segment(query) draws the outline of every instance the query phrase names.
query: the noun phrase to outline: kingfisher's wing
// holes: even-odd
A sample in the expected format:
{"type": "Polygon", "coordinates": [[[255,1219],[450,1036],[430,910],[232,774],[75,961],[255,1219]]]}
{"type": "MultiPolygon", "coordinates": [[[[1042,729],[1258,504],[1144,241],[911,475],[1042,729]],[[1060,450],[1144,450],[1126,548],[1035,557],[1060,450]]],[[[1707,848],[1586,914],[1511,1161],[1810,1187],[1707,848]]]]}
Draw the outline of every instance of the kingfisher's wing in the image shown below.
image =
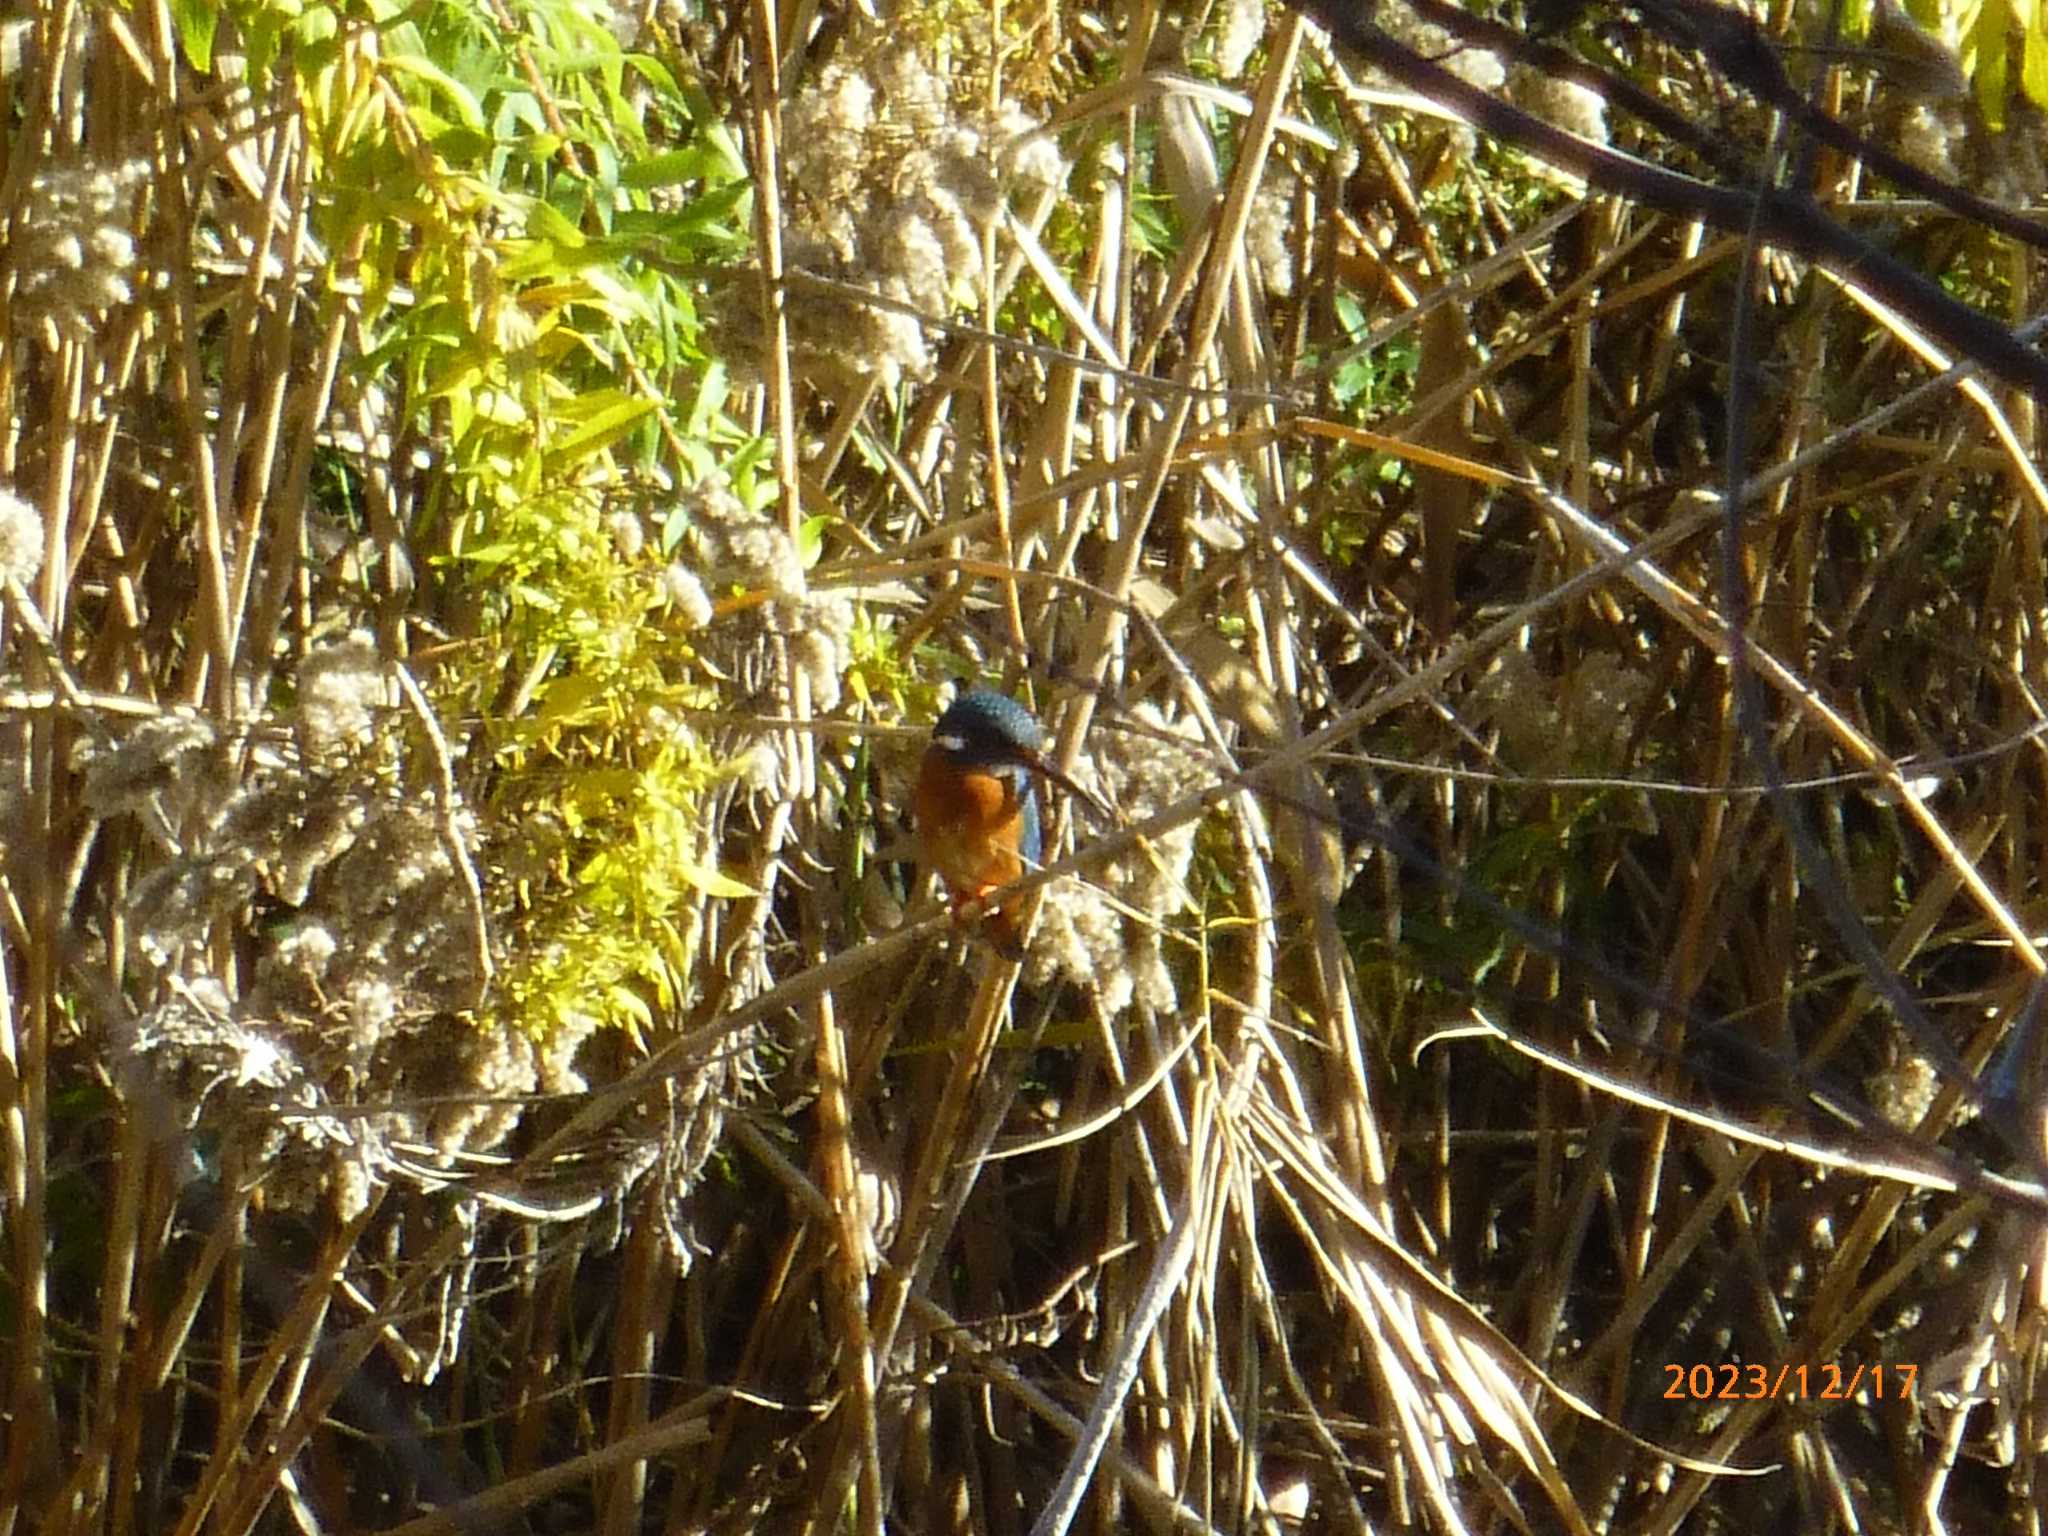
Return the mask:
{"type": "Polygon", "coordinates": [[[1023,776],[1019,788],[1021,798],[1018,848],[1026,872],[1041,867],[1043,850],[1043,832],[1040,807],[1040,798],[1036,785],[1031,782],[1028,776],[1023,776]]]}

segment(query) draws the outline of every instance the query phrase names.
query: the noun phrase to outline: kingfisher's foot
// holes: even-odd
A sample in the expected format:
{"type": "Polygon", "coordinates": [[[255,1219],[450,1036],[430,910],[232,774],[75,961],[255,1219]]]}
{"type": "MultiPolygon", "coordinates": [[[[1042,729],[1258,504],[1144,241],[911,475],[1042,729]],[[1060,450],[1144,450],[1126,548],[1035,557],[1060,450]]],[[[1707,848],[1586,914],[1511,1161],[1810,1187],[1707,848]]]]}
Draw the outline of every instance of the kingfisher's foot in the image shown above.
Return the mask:
{"type": "Polygon", "coordinates": [[[956,902],[951,909],[955,925],[977,927],[980,936],[986,939],[1004,959],[1013,963],[1021,963],[1025,957],[1025,947],[1015,917],[1003,907],[991,907],[983,897],[975,897],[956,902]]]}

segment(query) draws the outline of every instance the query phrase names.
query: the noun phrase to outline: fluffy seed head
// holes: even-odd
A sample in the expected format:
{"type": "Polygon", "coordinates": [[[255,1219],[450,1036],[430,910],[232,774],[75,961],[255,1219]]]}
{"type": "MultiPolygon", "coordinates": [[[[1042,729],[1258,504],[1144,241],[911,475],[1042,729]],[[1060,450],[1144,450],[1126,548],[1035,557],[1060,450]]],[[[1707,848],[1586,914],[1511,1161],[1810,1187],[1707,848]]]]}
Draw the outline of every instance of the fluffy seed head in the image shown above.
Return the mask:
{"type": "Polygon", "coordinates": [[[298,719],[307,749],[315,754],[368,740],[373,732],[377,712],[386,706],[388,697],[384,669],[370,635],[360,631],[342,642],[311,652],[298,667],[298,719]]]}
{"type": "Polygon", "coordinates": [[[25,588],[33,581],[41,568],[44,544],[44,530],[40,514],[35,506],[7,489],[0,488],[0,583],[12,582],[25,588]]]}

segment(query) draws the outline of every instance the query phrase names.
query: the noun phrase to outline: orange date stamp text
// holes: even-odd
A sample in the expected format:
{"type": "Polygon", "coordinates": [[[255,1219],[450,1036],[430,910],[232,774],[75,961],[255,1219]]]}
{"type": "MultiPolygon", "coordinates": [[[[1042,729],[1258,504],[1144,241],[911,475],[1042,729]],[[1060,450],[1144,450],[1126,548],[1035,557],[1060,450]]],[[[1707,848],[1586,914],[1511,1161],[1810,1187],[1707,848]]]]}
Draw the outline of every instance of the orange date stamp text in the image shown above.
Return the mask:
{"type": "Polygon", "coordinates": [[[1839,1362],[1768,1365],[1729,1362],[1718,1365],[1665,1363],[1661,1368],[1667,1376],[1663,1399],[1701,1401],[1782,1400],[1847,1401],[1868,1393],[1872,1399],[1911,1397],[1917,1384],[1918,1365],[1877,1363],[1849,1366],[1839,1362]]]}

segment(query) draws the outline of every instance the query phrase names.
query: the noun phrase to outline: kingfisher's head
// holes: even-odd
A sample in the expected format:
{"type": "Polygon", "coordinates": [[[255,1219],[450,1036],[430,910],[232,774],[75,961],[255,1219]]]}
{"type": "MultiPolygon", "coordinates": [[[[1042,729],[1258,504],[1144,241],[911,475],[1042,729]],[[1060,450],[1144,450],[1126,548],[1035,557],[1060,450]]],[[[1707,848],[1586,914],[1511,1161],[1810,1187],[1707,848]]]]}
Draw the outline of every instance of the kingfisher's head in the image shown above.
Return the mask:
{"type": "Polygon", "coordinates": [[[1104,825],[1115,825],[1115,818],[1099,798],[1045,761],[1046,736],[1035,717],[1017,701],[985,687],[976,686],[962,693],[939,718],[934,727],[925,762],[959,772],[977,771],[1011,781],[1023,796],[1032,776],[1045,778],[1089,807],[1104,825]]]}
{"type": "Polygon", "coordinates": [[[975,687],[961,694],[940,717],[933,730],[931,748],[958,766],[988,768],[1018,766],[1042,771],[1043,731],[1032,714],[1012,698],[983,687],[975,687]]]}

